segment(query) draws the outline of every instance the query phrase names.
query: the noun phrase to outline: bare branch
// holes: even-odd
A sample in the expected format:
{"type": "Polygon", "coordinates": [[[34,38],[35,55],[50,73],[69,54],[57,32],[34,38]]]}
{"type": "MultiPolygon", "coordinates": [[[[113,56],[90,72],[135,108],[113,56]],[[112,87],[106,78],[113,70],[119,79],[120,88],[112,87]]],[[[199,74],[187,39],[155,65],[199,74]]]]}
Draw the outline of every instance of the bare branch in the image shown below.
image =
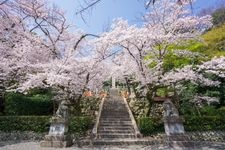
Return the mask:
{"type": "Polygon", "coordinates": [[[82,40],[88,36],[96,37],[100,37],[98,35],[90,34],[84,34],[84,36],[83,34],[75,44],[74,46],[74,50],[76,50],[79,44],[82,40]]]}
{"type": "MultiPolygon", "coordinates": [[[[177,2],[179,5],[183,5],[184,2],[189,2],[191,6],[192,9],[192,1],[194,0],[177,0],[177,2]]],[[[149,7],[152,3],[154,5],[155,4],[157,0],[148,0],[145,7],[148,8],[149,8],[149,7]]]]}
{"type": "Polygon", "coordinates": [[[5,3],[9,0],[2,0],[4,1],[0,1],[0,5],[6,4],[5,3]]]}
{"type": "Polygon", "coordinates": [[[81,10],[80,9],[77,13],[76,11],[76,16],[78,14],[82,14],[95,5],[101,1],[102,0],[97,0],[90,2],[90,3],[85,1],[87,5],[85,7],[81,6],[82,7],[81,10]]]}

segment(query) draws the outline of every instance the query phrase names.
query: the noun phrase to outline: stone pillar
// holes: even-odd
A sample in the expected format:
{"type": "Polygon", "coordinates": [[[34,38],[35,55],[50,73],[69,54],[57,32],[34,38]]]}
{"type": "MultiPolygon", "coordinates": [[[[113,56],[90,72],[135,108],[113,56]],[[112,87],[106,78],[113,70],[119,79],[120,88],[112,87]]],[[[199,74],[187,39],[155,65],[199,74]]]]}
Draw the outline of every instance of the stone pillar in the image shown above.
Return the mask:
{"type": "Polygon", "coordinates": [[[190,138],[185,134],[183,123],[183,119],[179,116],[178,112],[174,105],[170,100],[171,99],[167,99],[163,104],[164,111],[164,115],[163,119],[164,121],[164,125],[166,136],[166,141],[170,148],[177,149],[181,149],[185,148],[190,149],[194,148],[194,144],[190,142],[190,138]]]}
{"type": "Polygon", "coordinates": [[[115,89],[116,87],[116,80],[114,76],[112,76],[112,89],[115,89]]]}
{"type": "Polygon", "coordinates": [[[67,104],[69,104],[65,101],[62,101],[60,104],[55,117],[54,115],[51,119],[51,124],[50,129],[48,135],[45,136],[43,141],[40,142],[41,147],[52,147],[59,148],[71,146],[73,143],[71,138],[68,132],[69,121],[68,117],[69,117],[68,107],[67,104]]]}

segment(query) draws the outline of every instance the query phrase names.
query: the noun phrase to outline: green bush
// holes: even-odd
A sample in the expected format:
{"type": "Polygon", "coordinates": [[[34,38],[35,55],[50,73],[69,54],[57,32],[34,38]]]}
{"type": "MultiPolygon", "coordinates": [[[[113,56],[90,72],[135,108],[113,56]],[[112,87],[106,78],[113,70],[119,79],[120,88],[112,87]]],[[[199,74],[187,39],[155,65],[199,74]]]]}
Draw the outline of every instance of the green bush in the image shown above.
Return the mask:
{"type": "Polygon", "coordinates": [[[186,131],[205,131],[216,130],[220,130],[224,131],[225,129],[225,120],[224,116],[200,116],[202,117],[196,116],[186,116],[185,118],[184,127],[186,131]]]}
{"type": "Polygon", "coordinates": [[[72,133],[77,133],[82,134],[84,133],[89,129],[93,128],[93,119],[90,117],[75,117],[71,119],[69,127],[69,132],[72,133]]]}
{"type": "Polygon", "coordinates": [[[220,117],[224,117],[225,115],[225,106],[222,107],[218,109],[217,110],[217,115],[222,116],[220,117]]]}
{"type": "Polygon", "coordinates": [[[212,106],[207,106],[200,108],[199,111],[202,116],[217,116],[218,115],[217,112],[218,112],[216,108],[212,106]]]}
{"type": "Polygon", "coordinates": [[[30,95],[24,95],[20,93],[16,93],[10,92],[12,93],[7,93],[5,99],[5,111],[4,109],[5,115],[46,115],[52,115],[53,111],[53,103],[50,95],[41,93],[41,94],[38,93],[30,95]]]}
{"type": "Polygon", "coordinates": [[[84,97],[81,101],[81,112],[83,116],[95,116],[95,111],[98,111],[99,110],[99,106],[101,102],[101,98],[97,97],[84,97]]]}
{"type": "MultiPolygon", "coordinates": [[[[184,119],[185,117],[184,127],[185,131],[225,131],[225,120],[224,116],[201,116],[203,117],[195,116],[185,116],[184,119]]],[[[152,135],[152,134],[164,132],[164,125],[163,121],[159,118],[139,118],[137,121],[140,131],[144,136],[148,135],[152,135]]]]}
{"type": "Polygon", "coordinates": [[[17,131],[32,131],[40,133],[43,132],[47,132],[49,129],[50,125],[49,118],[51,117],[47,116],[0,116],[0,131],[8,132],[17,131]]]}
{"type": "MultiPolygon", "coordinates": [[[[19,131],[31,131],[39,133],[47,132],[49,131],[50,123],[50,116],[0,116],[0,131],[6,132],[19,131]]],[[[88,129],[92,127],[93,123],[92,118],[88,117],[74,117],[72,118],[71,118],[69,126],[69,132],[72,133],[76,133],[81,134],[85,133],[88,129]]]]}
{"type": "Polygon", "coordinates": [[[138,126],[141,133],[145,136],[153,134],[159,132],[164,132],[164,126],[163,122],[161,122],[160,118],[150,118],[144,117],[146,118],[138,118],[137,121],[138,126]]]}

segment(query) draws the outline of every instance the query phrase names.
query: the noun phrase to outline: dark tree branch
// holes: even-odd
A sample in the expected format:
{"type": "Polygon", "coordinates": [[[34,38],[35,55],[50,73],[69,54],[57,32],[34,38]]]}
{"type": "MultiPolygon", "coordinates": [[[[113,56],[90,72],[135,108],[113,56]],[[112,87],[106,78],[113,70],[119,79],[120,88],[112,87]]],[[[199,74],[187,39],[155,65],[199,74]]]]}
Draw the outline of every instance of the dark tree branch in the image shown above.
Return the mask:
{"type": "MultiPolygon", "coordinates": [[[[189,2],[189,3],[191,7],[191,11],[193,9],[192,4],[193,0],[182,0],[177,0],[177,4],[182,5],[183,5],[183,2],[186,1],[184,2],[189,2]]],[[[146,9],[150,7],[150,5],[153,5],[158,1],[160,0],[148,0],[148,1],[145,6],[146,8],[146,9]]]]}
{"type": "Polygon", "coordinates": [[[102,0],[96,0],[90,3],[87,3],[87,6],[80,8],[82,9],[77,12],[76,11],[76,16],[78,14],[82,14],[83,13],[95,5],[101,1],[102,0]]]}
{"type": "Polygon", "coordinates": [[[6,4],[5,3],[9,0],[2,0],[4,1],[0,1],[0,5],[6,4]]]}
{"type": "Polygon", "coordinates": [[[84,36],[83,34],[75,44],[74,46],[74,50],[76,50],[79,44],[82,40],[88,36],[97,37],[98,39],[99,36],[98,35],[90,34],[84,34],[84,36]]]}

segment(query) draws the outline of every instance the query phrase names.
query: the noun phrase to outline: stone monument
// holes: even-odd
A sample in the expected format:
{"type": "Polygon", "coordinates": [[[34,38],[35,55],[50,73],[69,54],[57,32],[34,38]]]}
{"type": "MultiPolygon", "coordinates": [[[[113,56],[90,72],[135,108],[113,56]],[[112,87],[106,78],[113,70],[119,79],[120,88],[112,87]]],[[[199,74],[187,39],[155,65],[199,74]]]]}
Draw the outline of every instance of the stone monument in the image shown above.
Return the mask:
{"type": "Polygon", "coordinates": [[[116,89],[116,80],[114,76],[112,76],[112,89],[116,89]]]}
{"type": "Polygon", "coordinates": [[[164,126],[166,135],[166,141],[169,146],[170,147],[175,149],[178,148],[193,148],[193,146],[190,142],[190,138],[185,134],[183,123],[183,119],[180,117],[178,112],[174,105],[169,98],[163,104],[164,114],[163,118],[164,122],[164,126]]]}
{"type": "Polygon", "coordinates": [[[60,104],[59,105],[57,112],[56,110],[56,115],[51,118],[51,124],[49,132],[44,138],[44,141],[41,141],[41,147],[59,147],[59,148],[63,147],[67,147],[73,145],[72,140],[69,134],[68,133],[69,114],[68,102],[66,100],[62,100],[60,104]]]}

